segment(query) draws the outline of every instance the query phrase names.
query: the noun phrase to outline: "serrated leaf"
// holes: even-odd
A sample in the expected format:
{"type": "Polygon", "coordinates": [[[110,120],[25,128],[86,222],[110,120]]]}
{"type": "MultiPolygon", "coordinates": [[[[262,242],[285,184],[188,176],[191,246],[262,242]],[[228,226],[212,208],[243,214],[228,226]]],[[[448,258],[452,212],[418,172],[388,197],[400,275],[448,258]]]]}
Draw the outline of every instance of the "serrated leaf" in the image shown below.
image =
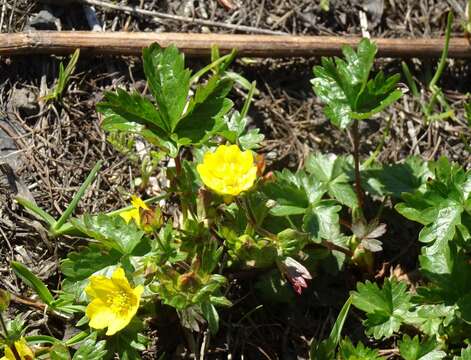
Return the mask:
{"type": "Polygon", "coordinates": [[[455,236],[457,227],[461,225],[462,219],[462,215],[465,211],[469,185],[470,172],[466,172],[460,167],[449,162],[446,158],[442,157],[438,161],[429,163],[430,170],[436,177],[427,183],[424,190],[416,192],[412,194],[403,194],[404,202],[395,206],[396,210],[409,219],[422,223],[425,227],[420,231],[419,240],[427,244],[426,253],[430,255],[440,253],[455,236]]]}
{"type": "Polygon", "coordinates": [[[349,338],[345,338],[340,344],[339,355],[342,360],[380,360],[385,358],[380,356],[377,350],[366,347],[363,343],[359,342],[356,347],[352,343],[349,338]]]}
{"type": "Polygon", "coordinates": [[[127,224],[124,219],[119,216],[109,216],[102,214],[92,216],[85,214],[82,219],[71,219],[73,225],[85,234],[99,241],[108,248],[112,248],[120,252],[121,254],[130,255],[143,238],[144,232],[138,229],[135,223],[131,222],[127,224]]]}
{"type": "Polygon", "coordinates": [[[438,344],[433,338],[420,342],[418,335],[411,339],[408,335],[404,335],[403,339],[399,342],[399,346],[400,354],[405,360],[438,360],[443,359],[446,355],[446,353],[438,349],[438,344]]]}
{"type": "Polygon", "coordinates": [[[97,342],[96,339],[96,333],[92,333],[89,337],[82,342],[72,358],[74,360],[102,360],[107,353],[106,348],[106,341],[102,340],[97,342]]]}
{"type": "Polygon", "coordinates": [[[15,261],[11,261],[11,266],[16,275],[27,285],[33,289],[38,295],[45,304],[51,305],[54,300],[54,297],[44,283],[37,277],[26,267],[22,264],[15,261]]]}
{"type": "Polygon", "coordinates": [[[425,287],[417,288],[418,300],[423,303],[443,303],[446,305],[453,305],[457,306],[459,316],[465,321],[471,323],[471,310],[469,304],[471,297],[471,267],[466,256],[456,251],[455,247],[447,247],[439,253],[432,255],[421,255],[419,258],[421,267],[421,271],[431,282],[425,287]]]}
{"type": "Polygon", "coordinates": [[[309,156],[306,162],[306,171],[313,176],[327,188],[329,195],[341,203],[351,208],[354,208],[358,206],[358,202],[356,194],[351,184],[347,171],[350,165],[350,161],[347,157],[339,156],[332,154],[325,154],[317,153],[309,156]]]}
{"type": "Polygon", "coordinates": [[[395,89],[399,76],[395,75],[386,79],[381,71],[374,79],[368,80],[377,50],[376,45],[367,39],[363,39],[359,44],[356,52],[348,46],[342,49],[345,60],[339,59],[323,58],[320,66],[314,66],[315,77],[312,81],[313,88],[317,96],[326,104],[325,113],[332,123],[342,129],[347,128],[354,119],[366,119],[379,112],[402,96],[402,92],[395,89]]]}
{"type": "Polygon", "coordinates": [[[157,102],[162,119],[168,132],[173,132],[181,119],[187,100],[189,89],[191,72],[185,66],[184,55],[173,45],[163,49],[157,44],[153,44],[143,50],[143,62],[144,70],[148,83],[153,95],[157,102]]]}
{"type": "Polygon", "coordinates": [[[72,281],[77,281],[86,279],[94,273],[108,266],[114,265],[118,263],[121,255],[118,251],[108,251],[95,244],[91,244],[80,251],[69,252],[66,259],[61,262],[61,270],[64,275],[72,281]]]}
{"type": "Polygon", "coordinates": [[[422,188],[425,184],[427,179],[432,175],[428,168],[427,163],[418,157],[413,156],[406,159],[404,163],[375,166],[369,169],[362,171],[362,175],[367,179],[368,190],[380,196],[389,195],[399,199],[403,193],[412,193],[422,188]]]}
{"type": "Polygon", "coordinates": [[[419,328],[423,333],[429,336],[435,336],[440,333],[441,329],[449,324],[455,317],[456,306],[446,306],[442,304],[428,304],[415,307],[413,312],[410,312],[407,317],[407,323],[419,328]]]}
{"type": "Polygon", "coordinates": [[[117,89],[116,93],[110,92],[105,92],[105,101],[97,104],[97,111],[107,115],[108,118],[114,114],[120,117],[119,118],[115,117],[107,120],[108,125],[113,119],[115,122],[119,120],[124,119],[128,122],[140,124],[146,126],[157,134],[163,136],[169,132],[167,125],[162,118],[161,114],[151,101],[135,91],[130,93],[129,93],[122,89],[117,89]]]}
{"type": "Polygon", "coordinates": [[[340,229],[338,212],[341,210],[341,206],[337,205],[331,201],[325,200],[326,201],[321,201],[309,207],[307,210],[303,220],[303,229],[311,235],[315,241],[319,241],[322,239],[329,240],[333,240],[340,237],[340,229]]]}
{"type": "Polygon", "coordinates": [[[258,132],[261,131],[257,128],[258,129],[251,129],[247,131],[247,133],[239,137],[239,143],[240,147],[244,150],[252,149],[256,149],[260,148],[261,144],[265,137],[266,136],[258,132]]]}
{"type": "Polygon", "coordinates": [[[221,79],[216,75],[211,78],[207,83],[198,87],[195,95],[190,101],[185,115],[175,129],[175,133],[181,138],[188,138],[194,143],[199,143],[208,135],[218,130],[217,127],[222,125],[222,117],[232,108],[233,104],[231,100],[226,98],[233,85],[232,81],[228,79],[221,79]]]}
{"type": "Polygon", "coordinates": [[[274,173],[275,181],[265,183],[262,190],[265,195],[276,202],[276,206],[269,211],[274,215],[284,216],[288,213],[295,214],[301,214],[301,209],[307,209],[309,204],[318,202],[326,192],[326,188],[312,176],[308,176],[305,172],[301,171],[294,173],[286,169],[281,172],[274,173]]]}
{"type": "Polygon", "coordinates": [[[410,307],[410,295],[407,291],[407,284],[393,280],[386,279],[381,289],[377,284],[368,281],[357,284],[357,291],[352,291],[353,301],[353,305],[367,313],[367,318],[364,322],[367,334],[373,335],[375,339],[379,339],[383,337],[390,337],[393,333],[398,331],[405,318],[410,307]]]}

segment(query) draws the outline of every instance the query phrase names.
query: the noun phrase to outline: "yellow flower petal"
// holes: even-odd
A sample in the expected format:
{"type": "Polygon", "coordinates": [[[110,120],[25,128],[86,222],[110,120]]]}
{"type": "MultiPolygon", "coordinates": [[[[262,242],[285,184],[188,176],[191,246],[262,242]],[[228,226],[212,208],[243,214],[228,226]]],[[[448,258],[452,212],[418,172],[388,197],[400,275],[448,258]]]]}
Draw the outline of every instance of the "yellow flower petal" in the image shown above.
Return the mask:
{"type": "Polygon", "coordinates": [[[131,198],[131,204],[138,210],[141,208],[146,210],[150,210],[150,209],[144,201],[140,198],[134,195],[131,198]]]}
{"type": "Polygon", "coordinates": [[[123,317],[119,317],[115,318],[112,322],[111,321],[106,332],[106,336],[111,336],[115,334],[126,327],[128,325],[135,313],[131,316],[123,317]]]}
{"type": "Polygon", "coordinates": [[[135,209],[130,210],[119,213],[119,215],[126,221],[124,222],[128,223],[132,220],[136,221],[135,222],[140,220],[139,210],[135,209]]]}
{"type": "MultiPolygon", "coordinates": [[[[25,339],[21,338],[20,340],[14,342],[14,345],[21,360],[31,360],[35,359],[34,353],[33,352],[29,347],[25,339]]],[[[0,359],[1,360],[16,360],[15,356],[13,352],[10,347],[6,346],[4,350],[5,354],[5,356],[0,359]]]]}
{"type": "Polygon", "coordinates": [[[109,326],[115,319],[115,315],[111,309],[106,303],[99,299],[95,299],[87,306],[86,311],[86,316],[90,319],[89,326],[96,329],[103,329],[109,326]]]}
{"type": "Polygon", "coordinates": [[[124,270],[120,267],[115,270],[110,278],[102,276],[94,276],[90,277],[90,282],[85,290],[91,301],[86,309],[86,315],[90,320],[89,325],[91,328],[100,329],[108,328],[105,335],[112,335],[126,327],[136,314],[140,304],[140,299],[144,289],[142,285],[132,288],[127,279],[124,270]]]}
{"type": "Polygon", "coordinates": [[[221,195],[226,195],[237,196],[242,192],[250,189],[253,185],[256,179],[257,171],[252,152],[248,151],[241,151],[237,145],[222,145],[217,148],[215,152],[207,152],[203,158],[203,163],[197,165],[197,170],[204,184],[210,189],[221,195]]]}

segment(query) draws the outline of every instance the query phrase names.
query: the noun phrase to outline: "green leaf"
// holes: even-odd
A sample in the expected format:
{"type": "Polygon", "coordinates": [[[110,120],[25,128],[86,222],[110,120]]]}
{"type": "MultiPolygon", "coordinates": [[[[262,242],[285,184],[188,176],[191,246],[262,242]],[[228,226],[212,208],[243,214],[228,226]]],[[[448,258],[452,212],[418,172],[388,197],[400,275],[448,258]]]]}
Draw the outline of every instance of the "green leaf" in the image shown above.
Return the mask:
{"type": "Polygon", "coordinates": [[[117,354],[120,360],[141,360],[139,353],[145,350],[148,342],[148,339],[141,333],[143,329],[143,322],[135,317],[127,327],[114,335],[114,336],[107,338],[106,344],[108,354],[117,354]]]}
{"type": "Polygon", "coordinates": [[[59,74],[57,82],[53,90],[42,99],[46,102],[52,100],[57,100],[62,97],[68,83],[70,79],[70,76],[74,73],[79,57],[80,53],[80,49],[76,49],[72,55],[65,69],[63,64],[61,61],[59,68],[59,74]]]}
{"type": "Polygon", "coordinates": [[[258,132],[260,131],[257,127],[256,129],[252,129],[248,130],[245,134],[239,137],[239,143],[240,147],[244,150],[253,149],[257,149],[261,147],[260,143],[264,140],[265,136],[262,134],[258,132]]]}
{"type": "Polygon", "coordinates": [[[118,251],[108,251],[95,244],[91,244],[78,252],[77,251],[69,252],[66,259],[61,262],[61,272],[71,281],[78,281],[87,279],[94,273],[108,266],[115,265],[119,262],[121,255],[118,251]]]}
{"type": "Polygon", "coordinates": [[[337,205],[333,202],[328,200],[324,200],[313,205],[308,208],[303,220],[303,229],[310,234],[315,241],[319,241],[322,239],[329,240],[333,240],[340,237],[340,228],[338,212],[341,210],[341,206],[337,205]]]}
{"type": "Polygon", "coordinates": [[[282,172],[275,172],[275,181],[265,183],[262,188],[263,193],[270,199],[275,201],[275,206],[271,209],[270,214],[277,216],[282,216],[298,214],[302,214],[300,209],[307,209],[311,203],[319,202],[326,191],[324,186],[312,176],[308,176],[305,172],[301,171],[294,173],[284,168],[282,172]]]}
{"type": "Polygon", "coordinates": [[[356,347],[352,343],[349,338],[345,338],[340,344],[340,348],[339,353],[341,360],[380,360],[385,358],[380,356],[377,350],[366,347],[363,343],[359,342],[356,347]]]}
{"type": "Polygon", "coordinates": [[[80,344],[80,346],[75,353],[72,360],[102,360],[107,353],[106,348],[106,341],[102,340],[97,342],[96,340],[97,334],[94,332],[86,339],[80,344]]]}
{"type": "Polygon", "coordinates": [[[233,105],[232,101],[226,98],[231,89],[233,84],[231,80],[227,79],[221,79],[219,76],[215,75],[205,84],[198,87],[195,95],[190,101],[185,115],[175,129],[175,133],[181,138],[189,138],[192,143],[199,143],[209,134],[217,130],[217,126],[222,126],[221,121],[223,116],[231,109],[233,105]]]}
{"type": "Polygon", "coordinates": [[[428,254],[434,254],[439,252],[446,246],[447,242],[453,239],[455,235],[457,225],[461,224],[461,215],[464,209],[460,204],[454,201],[445,200],[438,204],[437,205],[434,210],[435,217],[435,221],[422,229],[419,235],[419,241],[430,244],[433,243],[426,250],[428,254]]]}
{"type": "Polygon", "coordinates": [[[16,275],[27,285],[33,289],[38,295],[45,304],[51,305],[54,300],[53,296],[44,283],[38,278],[27,268],[22,264],[15,261],[11,261],[11,266],[16,275]]]}
{"type": "MultiPolygon", "coordinates": [[[[115,116],[111,119],[115,121],[124,119],[128,122],[144,125],[158,135],[163,136],[170,132],[168,126],[162,118],[162,115],[150,100],[135,91],[130,93],[129,93],[122,89],[117,89],[116,93],[108,92],[105,93],[105,101],[97,104],[97,111],[108,116],[106,117],[115,116]]],[[[108,126],[111,120],[107,120],[108,126]]]]}
{"type": "Polygon", "coordinates": [[[345,322],[348,315],[349,310],[352,303],[352,299],[353,298],[349,297],[343,306],[335,322],[330,334],[328,338],[319,342],[318,342],[313,339],[310,346],[310,360],[323,360],[334,359],[335,350],[341,338],[341,333],[345,322]]]}
{"type": "Polygon", "coordinates": [[[413,156],[406,159],[404,163],[383,165],[362,171],[362,175],[367,178],[368,190],[381,196],[389,195],[399,199],[403,193],[412,193],[423,188],[428,178],[432,175],[428,168],[427,163],[418,157],[413,156]]]}
{"type": "Polygon", "coordinates": [[[202,312],[204,317],[208,323],[208,326],[210,330],[211,334],[216,335],[219,329],[219,316],[216,309],[212,303],[208,302],[203,302],[201,305],[202,312]]]}
{"type": "Polygon", "coordinates": [[[426,254],[419,257],[421,267],[420,270],[430,282],[427,287],[419,287],[417,290],[417,300],[423,303],[442,303],[446,305],[456,305],[458,308],[458,315],[465,321],[471,323],[471,310],[469,304],[471,297],[471,268],[469,265],[469,258],[452,247],[448,246],[439,253],[431,255],[426,254]]]}
{"type": "Polygon", "coordinates": [[[72,214],[81,199],[90,185],[91,185],[95,178],[103,163],[100,159],[95,165],[71,201],[64,212],[57,221],[52,227],[52,232],[59,231],[61,227],[62,227],[72,214]]]}
{"type": "Polygon", "coordinates": [[[189,90],[191,71],[185,68],[184,55],[173,45],[163,49],[157,44],[153,44],[143,50],[143,62],[144,70],[149,86],[156,101],[165,127],[163,128],[169,132],[173,132],[181,119],[187,100],[189,90]]]}
{"type": "Polygon", "coordinates": [[[50,357],[50,360],[70,360],[71,358],[70,354],[66,346],[60,343],[55,343],[51,348],[49,353],[50,357]]]}
{"type": "Polygon", "coordinates": [[[410,324],[419,329],[425,334],[429,336],[436,336],[437,334],[441,334],[443,328],[449,325],[451,321],[455,319],[456,306],[447,306],[443,304],[427,304],[423,305],[415,306],[413,311],[409,313],[406,320],[408,324],[410,324]]]}
{"type": "Polygon", "coordinates": [[[108,216],[104,214],[93,216],[87,214],[81,219],[71,219],[73,225],[85,234],[99,241],[108,248],[112,248],[124,255],[130,255],[143,238],[144,232],[139,230],[134,222],[126,223],[124,219],[119,216],[108,216]]]}
{"type": "Polygon", "coordinates": [[[420,342],[418,335],[411,339],[408,335],[404,335],[403,339],[399,342],[399,346],[400,354],[405,360],[438,360],[443,359],[446,355],[446,353],[438,349],[438,344],[433,338],[420,342]]]}
{"type": "Polygon", "coordinates": [[[471,345],[466,348],[467,349],[462,349],[461,352],[461,356],[456,357],[456,356],[452,359],[455,360],[471,360],[471,345]]]}
{"type": "Polygon", "coordinates": [[[400,75],[394,75],[388,78],[380,71],[374,79],[368,80],[377,50],[376,45],[367,39],[363,39],[359,44],[356,52],[348,46],[342,49],[345,60],[337,58],[322,58],[321,66],[314,66],[314,73],[315,77],[312,81],[313,88],[320,100],[326,104],[325,111],[326,116],[339,128],[344,129],[348,127],[354,119],[366,119],[379,112],[402,96],[402,92],[394,89],[400,75]]]}
{"type": "Polygon", "coordinates": [[[353,301],[353,305],[367,314],[367,319],[363,324],[367,327],[366,332],[369,335],[373,335],[375,339],[379,339],[392,336],[394,332],[398,331],[401,325],[405,321],[409,308],[411,307],[410,300],[410,295],[407,291],[407,285],[394,279],[392,280],[386,279],[381,289],[378,285],[369,281],[357,284],[357,291],[352,291],[353,301]]]}
{"type": "Polygon", "coordinates": [[[422,223],[425,227],[420,231],[419,240],[427,244],[426,253],[432,255],[443,251],[446,247],[448,243],[454,239],[457,227],[461,225],[463,212],[465,211],[471,187],[471,172],[466,172],[460,167],[449,162],[446,158],[442,157],[438,161],[429,163],[430,172],[434,175],[435,178],[427,182],[424,189],[416,191],[412,194],[408,193],[402,195],[404,202],[396,205],[396,210],[408,219],[422,223]]]}
{"type": "Polygon", "coordinates": [[[325,185],[330,196],[338,201],[342,204],[352,208],[354,208],[358,206],[357,196],[351,184],[347,171],[351,163],[350,159],[346,157],[333,154],[325,154],[317,153],[309,156],[306,162],[306,171],[313,176],[324,185],[325,185]]]}

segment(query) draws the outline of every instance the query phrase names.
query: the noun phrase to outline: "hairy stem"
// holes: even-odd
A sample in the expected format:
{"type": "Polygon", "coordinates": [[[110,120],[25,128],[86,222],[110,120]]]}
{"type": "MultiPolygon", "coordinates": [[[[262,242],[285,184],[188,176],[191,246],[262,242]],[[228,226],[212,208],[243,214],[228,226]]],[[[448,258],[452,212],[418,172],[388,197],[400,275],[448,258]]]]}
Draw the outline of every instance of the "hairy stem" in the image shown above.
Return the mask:
{"type": "Polygon", "coordinates": [[[355,190],[357,195],[359,207],[361,209],[363,209],[364,203],[364,195],[361,184],[360,166],[359,149],[360,136],[359,133],[359,125],[358,121],[354,121],[351,132],[352,136],[353,144],[353,152],[355,171],[355,190]]]}

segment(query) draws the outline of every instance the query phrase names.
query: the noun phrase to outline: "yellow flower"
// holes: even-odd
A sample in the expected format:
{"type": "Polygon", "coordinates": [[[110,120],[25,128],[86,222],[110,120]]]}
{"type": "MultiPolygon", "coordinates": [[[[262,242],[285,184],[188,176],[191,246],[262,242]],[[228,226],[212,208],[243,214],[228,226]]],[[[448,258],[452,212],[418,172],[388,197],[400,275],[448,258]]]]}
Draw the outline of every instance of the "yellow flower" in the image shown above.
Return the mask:
{"type": "Polygon", "coordinates": [[[210,189],[221,195],[226,195],[235,196],[251,188],[256,180],[257,172],[257,168],[254,163],[254,159],[251,150],[241,151],[237,145],[220,145],[214,153],[208,151],[204,156],[203,163],[197,166],[197,170],[200,175],[203,182],[210,189]]]}
{"type": "Polygon", "coordinates": [[[134,195],[133,195],[131,199],[131,203],[134,208],[130,210],[122,212],[119,214],[128,224],[131,220],[134,220],[137,225],[141,225],[141,218],[140,209],[149,210],[151,210],[150,209],[143,200],[138,197],[134,195]]]}
{"type": "Polygon", "coordinates": [[[86,309],[86,316],[90,319],[89,326],[95,329],[103,329],[107,327],[106,335],[113,335],[127,326],[135,315],[139,307],[141,295],[144,289],[142,284],[133,289],[129,283],[122,268],[117,268],[112,275],[111,279],[101,275],[90,277],[90,282],[85,291],[90,299],[92,300],[86,309]]]}
{"type": "MultiPolygon", "coordinates": [[[[21,360],[31,360],[35,359],[34,353],[32,351],[28,346],[25,339],[21,338],[20,340],[14,342],[14,345],[21,360]]],[[[16,360],[15,356],[13,352],[10,347],[6,346],[4,350],[5,354],[0,360],[16,360]]]]}

